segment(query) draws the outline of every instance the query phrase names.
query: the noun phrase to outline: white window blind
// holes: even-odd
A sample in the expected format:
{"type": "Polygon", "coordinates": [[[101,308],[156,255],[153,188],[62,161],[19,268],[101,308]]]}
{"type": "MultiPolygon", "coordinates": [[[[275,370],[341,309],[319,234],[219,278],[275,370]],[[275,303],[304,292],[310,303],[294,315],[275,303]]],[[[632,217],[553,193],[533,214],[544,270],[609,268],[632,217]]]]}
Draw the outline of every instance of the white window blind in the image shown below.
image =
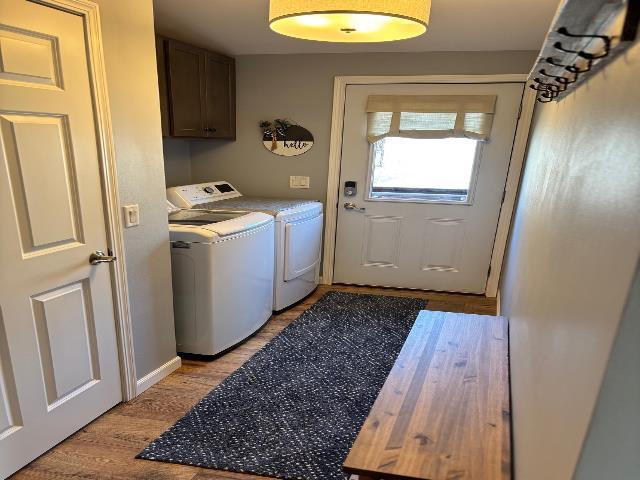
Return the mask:
{"type": "Polygon", "coordinates": [[[373,95],[368,97],[367,108],[368,125],[367,136],[369,142],[374,143],[381,139],[388,137],[416,138],[421,139],[466,138],[482,141],[488,141],[492,123],[497,96],[487,95],[465,95],[461,96],[441,95],[418,96],[412,95],[373,95]]]}

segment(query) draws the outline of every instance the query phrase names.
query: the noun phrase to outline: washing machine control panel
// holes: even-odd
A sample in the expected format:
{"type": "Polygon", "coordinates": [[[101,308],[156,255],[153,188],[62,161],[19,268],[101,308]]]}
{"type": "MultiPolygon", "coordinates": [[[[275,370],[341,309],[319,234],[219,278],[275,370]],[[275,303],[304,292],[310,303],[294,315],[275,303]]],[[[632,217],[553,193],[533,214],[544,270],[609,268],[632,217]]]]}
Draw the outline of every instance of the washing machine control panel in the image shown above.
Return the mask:
{"type": "Polygon", "coordinates": [[[167,199],[176,206],[183,208],[192,208],[205,203],[213,202],[229,198],[234,198],[242,195],[228,182],[224,181],[216,181],[212,182],[174,187],[167,188],[167,199]]]}

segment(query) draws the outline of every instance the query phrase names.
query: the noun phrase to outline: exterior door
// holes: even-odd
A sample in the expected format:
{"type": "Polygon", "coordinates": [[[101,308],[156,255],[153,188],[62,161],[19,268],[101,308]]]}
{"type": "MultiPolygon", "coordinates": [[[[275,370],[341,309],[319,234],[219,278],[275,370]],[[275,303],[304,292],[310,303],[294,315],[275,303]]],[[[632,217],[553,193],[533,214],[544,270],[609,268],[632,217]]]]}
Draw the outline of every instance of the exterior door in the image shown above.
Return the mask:
{"type": "Polygon", "coordinates": [[[345,108],[334,273],[334,282],[460,292],[484,293],[485,289],[523,90],[523,83],[498,84],[421,84],[351,85],[347,87],[345,108]],[[373,143],[367,140],[367,102],[370,95],[450,95],[497,96],[493,122],[488,142],[464,138],[425,139],[411,138],[389,138],[373,143]],[[355,182],[355,195],[348,194],[354,184],[346,182],[355,182]]]}
{"type": "Polygon", "coordinates": [[[4,478],[44,452],[119,402],[122,397],[109,262],[90,266],[89,257],[94,250],[108,251],[98,152],[83,17],[25,0],[1,0],[0,5],[0,310],[0,477],[4,478]]]}

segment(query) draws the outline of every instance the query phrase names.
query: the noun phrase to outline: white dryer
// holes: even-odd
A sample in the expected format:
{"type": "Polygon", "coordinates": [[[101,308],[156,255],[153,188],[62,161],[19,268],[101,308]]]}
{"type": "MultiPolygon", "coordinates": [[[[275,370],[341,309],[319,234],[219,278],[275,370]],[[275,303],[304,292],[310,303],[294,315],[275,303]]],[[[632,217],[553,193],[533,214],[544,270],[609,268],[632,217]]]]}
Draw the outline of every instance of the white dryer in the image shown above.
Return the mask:
{"type": "Polygon", "coordinates": [[[233,212],[219,213],[194,210],[175,211],[169,215],[174,302],[177,348],[179,352],[214,355],[234,346],[258,330],[271,317],[274,262],[274,219],[270,215],[254,212],[233,212]]]}
{"type": "Polygon", "coordinates": [[[241,211],[267,213],[275,219],[275,263],[273,301],[273,310],[281,310],[297,302],[309,294],[317,287],[319,280],[323,219],[323,208],[320,202],[311,200],[244,197],[227,181],[215,181],[199,184],[167,188],[167,199],[181,208],[215,211],[241,211]]]}

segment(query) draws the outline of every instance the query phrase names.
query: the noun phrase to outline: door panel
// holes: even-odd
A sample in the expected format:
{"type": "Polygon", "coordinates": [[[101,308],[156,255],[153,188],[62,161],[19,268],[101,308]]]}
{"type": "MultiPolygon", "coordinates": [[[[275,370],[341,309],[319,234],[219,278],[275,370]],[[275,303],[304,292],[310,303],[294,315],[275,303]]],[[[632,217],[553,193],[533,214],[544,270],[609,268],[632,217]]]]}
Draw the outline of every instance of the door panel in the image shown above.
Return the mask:
{"type": "Polygon", "coordinates": [[[0,257],[2,267],[0,274],[0,478],[9,475],[122,400],[110,270],[109,264],[91,266],[88,260],[93,250],[108,250],[93,99],[87,62],[88,55],[83,17],[40,4],[19,0],[3,0],[0,4],[0,50],[2,57],[0,76],[0,257]]]}
{"type": "MultiPolygon", "coordinates": [[[[334,282],[346,283],[463,292],[484,293],[486,283],[523,89],[523,83],[499,84],[417,84],[351,85],[347,87],[344,119],[339,201],[334,270],[334,282]],[[424,168],[422,163],[408,167],[399,163],[394,168],[407,179],[407,185],[393,185],[384,197],[380,197],[380,185],[385,179],[371,173],[390,160],[370,145],[366,138],[367,126],[366,106],[369,95],[497,95],[493,125],[488,142],[454,146],[456,155],[466,155],[461,162],[454,158],[453,150],[442,151],[436,167],[429,166],[428,197],[412,197],[419,188],[412,184],[413,168],[424,168]],[[446,197],[433,194],[432,185],[448,181],[449,169],[453,170],[464,167],[462,177],[468,179],[468,192],[451,187],[446,197]],[[356,196],[344,196],[343,188],[346,181],[356,181],[357,191],[356,196]],[[344,208],[345,203],[354,203],[356,208],[344,208]]],[[[407,145],[394,144],[396,158],[401,159],[407,145]]],[[[435,156],[435,150],[429,150],[430,157],[419,157],[427,159],[435,156]]],[[[417,148],[413,142],[409,151],[413,154],[417,148]]]]}
{"type": "Polygon", "coordinates": [[[39,115],[6,115],[0,115],[0,129],[1,141],[5,148],[6,159],[24,256],[45,251],[49,248],[82,243],[75,167],[70,155],[68,120],[63,116],[39,115]]]}
{"type": "Polygon", "coordinates": [[[460,272],[462,265],[462,246],[464,245],[465,237],[466,223],[464,219],[450,219],[437,218],[425,220],[425,226],[424,241],[422,251],[422,271],[451,272],[455,273],[460,272]]]}
{"type": "Polygon", "coordinates": [[[90,294],[90,282],[86,279],[81,282],[55,289],[49,292],[32,297],[32,303],[43,377],[49,409],[68,399],[88,386],[92,382],[99,380],[99,361],[97,355],[97,343],[90,294]]]}
{"type": "Polygon", "coordinates": [[[0,66],[0,83],[21,83],[45,85],[60,87],[60,79],[57,46],[55,42],[55,38],[47,35],[39,35],[32,32],[0,26],[0,55],[2,59],[0,66]]]}
{"type": "Polygon", "coordinates": [[[0,312],[0,441],[11,434],[14,429],[19,427],[22,423],[21,415],[17,396],[17,392],[14,374],[10,359],[6,332],[1,309],[0,312]]]}
{"type": "Polygon", "coordinates": [[[400,255],[400,238],[402,230],[403,217],[373,216],[367,215],[364,228],[365,234],[363,238],[362,265],[369,266],[398,267],[400,255]]]}

